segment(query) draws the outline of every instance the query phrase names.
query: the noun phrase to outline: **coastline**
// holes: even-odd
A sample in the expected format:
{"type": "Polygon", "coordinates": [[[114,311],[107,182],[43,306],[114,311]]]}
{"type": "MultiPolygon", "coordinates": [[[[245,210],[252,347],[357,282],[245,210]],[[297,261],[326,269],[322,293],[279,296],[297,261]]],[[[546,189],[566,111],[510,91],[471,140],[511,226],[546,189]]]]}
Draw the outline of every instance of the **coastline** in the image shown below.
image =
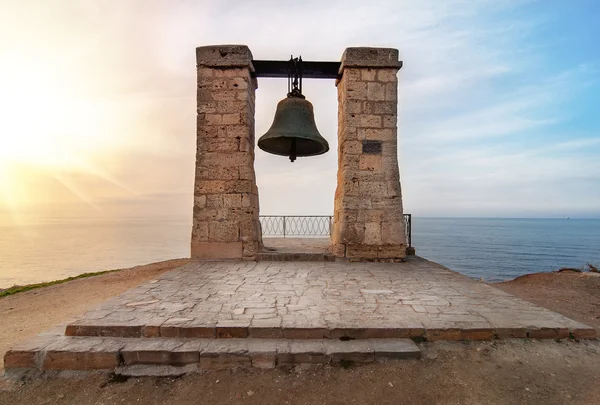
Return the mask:
{"type": "MultiPolygon", "coordinates": [[[[12,345],[21,340],[28,338],[79,316],[91,308],[142,283],[156,278],[165,272],[187,263],[191,259],[174,259],[130,268],[83,274],[79,276],[45,283],[14,287],[0,292],[0,369],[2,368],[4,352],[12,345]]],[[[488,282],[488,284],[523,299],[594,327],[600,331],[600,273],[568,271],[557,271],[549,273],[536,273],[520,276],[512,280],[500,282],[488,282]]]]}

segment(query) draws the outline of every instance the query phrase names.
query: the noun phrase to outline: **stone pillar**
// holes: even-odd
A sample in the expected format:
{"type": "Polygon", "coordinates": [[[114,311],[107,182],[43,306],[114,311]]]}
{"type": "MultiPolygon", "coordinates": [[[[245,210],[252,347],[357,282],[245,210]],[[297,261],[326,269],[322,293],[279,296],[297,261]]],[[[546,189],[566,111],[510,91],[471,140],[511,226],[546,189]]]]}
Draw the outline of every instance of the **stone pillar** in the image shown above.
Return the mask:
{"type": "Polygon", "coordinates": [[[239,259],[254,260],[261,246],[261,237],[259,221],[258,191],[254,171],[254,158],[255,138],[254,119],[256,79],[252,77],[252,54],[247,46],[237,45],[200,47],[196,49],[197,67],[197,151],[192,234],[191,241],[191,257],[198,259],[239,259]]]}
{"type": "Polygon", "coordinates": [[[406,256],[406,242],[397,154],[397,73],[401,65],[398,59],[398,50],[385,48],[347,48],[344,53],[340,69],[341,79],[336,82],[338,90],[338,173],[334,207],[334,225],[332,235],[333,255],[353,260],[396,260],[406,256]]]}

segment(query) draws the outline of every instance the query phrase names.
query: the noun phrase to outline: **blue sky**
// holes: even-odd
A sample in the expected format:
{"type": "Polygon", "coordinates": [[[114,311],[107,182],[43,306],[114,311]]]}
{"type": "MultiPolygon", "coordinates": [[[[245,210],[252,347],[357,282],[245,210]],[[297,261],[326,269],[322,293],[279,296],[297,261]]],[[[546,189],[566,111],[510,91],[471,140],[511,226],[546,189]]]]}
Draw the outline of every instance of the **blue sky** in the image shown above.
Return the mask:
{"type": "MultiPolygon", "coordinates": [[[[110,127],[89,136],[93,125],[70,126],[70,130],[98,154],[90,155],[86,171],[67,166],[49,178],[45,169],[31,166],[23,183],[32,189],[53,189],[45,198],[32,198],[27,207],[49,206],[54,214],[75,206],[98,214],[149,215],[190,214],[193,175],[195,134],[195,46],[229,43],[248,44],[256,59],[287,59],[291,53],[309,60],[338,60],[346,46],[379,46],[399,48],[405,65],[399,75],[399,154],[405,211],[421,216],[600,217],[600,23],[600,3],[593,1],[472,0],[318,1],[187,1],[131,0],[126,2],[57,0],[45,2],[7,2],[0,27],[2,60],[15,60],[15,49],[25,50],[33,76],[48,68],[41,61],[61,56],[60,73],[75,100],[93,108],[95,120],[110,127]]],[[[315,107],[317,126],[330,144],[332,152],[319,157],[300,159],[291,165],[285,158],[268,155],[257,149],[256,166],[262,214],[331,214],[337,169],[336,144],[337,91],[332,81],[306,80],[303,92],[315,107]]],[[[286,81],[261,78],[257,95],[257,137],[269,128],[277,101],[285,96],[286,81]]]]}

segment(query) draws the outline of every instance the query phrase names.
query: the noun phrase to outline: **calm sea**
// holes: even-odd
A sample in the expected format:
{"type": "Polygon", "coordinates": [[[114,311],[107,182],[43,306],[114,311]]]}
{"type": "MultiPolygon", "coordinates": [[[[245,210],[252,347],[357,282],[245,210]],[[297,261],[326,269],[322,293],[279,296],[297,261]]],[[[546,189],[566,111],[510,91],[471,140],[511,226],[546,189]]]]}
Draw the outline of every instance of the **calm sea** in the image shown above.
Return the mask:
{"type": "MultiPolygon", "coordinates": [[[[189,221],[168,219],[156,220],[129,219],[111,222],[107,221],[55,221],[36,225],[0,226],[0,289],[17,284],[25,284],[59,279],[87,272],[129,267],[164,260],[189,256],[189,241],[191,225],[189,221]]],[[[600,264],[600,220],[552,219],[482,219],[460,218],[425,218],[413,217],[413,243],[419,255],[442,264],[472,277],[493,280],[509,279],[527,273],[556,270],[561,267],[578,267],[590,262],[600,264]]]]}

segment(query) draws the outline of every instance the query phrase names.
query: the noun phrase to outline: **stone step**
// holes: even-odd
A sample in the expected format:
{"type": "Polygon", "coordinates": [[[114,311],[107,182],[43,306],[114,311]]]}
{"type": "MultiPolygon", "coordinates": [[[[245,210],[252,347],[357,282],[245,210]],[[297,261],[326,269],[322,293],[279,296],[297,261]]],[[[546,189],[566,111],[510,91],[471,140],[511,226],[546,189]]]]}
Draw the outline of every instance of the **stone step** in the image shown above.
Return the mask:
{"type": "Polygon", "coordinates": [[[209,322],[187,318],[172,318],[167,321],[158,319],[142,320],[127,320],[79,319],[67,325],[63,331],[66,336],[110,337],[131,338],[189,338],[220,339],[227,338],[282,339],[377,339],[386,338],[426,340],[430,341],[445,340],[486,340],[519,338],[552,339],[572,338],[581,339],[595,339],[597,335],[594,328],[541,327],[506,327],[502,328],[484,327],[471,327],[455,328],[442,325],[438,328],[425,328],[419,324],[408,324],[384,327],[380,326],[370,326],[366,320],[362,327],[352,327],[348,325],[312,327],[304,327],[297,324],[281,325],[280,321],[269,319],[252,321],[232,320],[209,322]]]}
{"type": "Polygon", "coordinates": [[[416,344],[408,339],[370,339],[344,341],[337,339],[221,339],[147,338],[143,339],[57,336],[40,335],[8,350],[4,358],[4,366],[7,372],[22,372],[26,370],[48,371],[53,370],[116,370],[122,374],[135,375],[155,375],[163,373],[170,375],[204,369],[224,369],[240,367],[271,368],[279,366],[306,364],[365,363],[398,359],[419,359],[421,353],[416,344]],[[154,369],[150,366],[159,366],[163,369],[154,369]]]}
{"type": "Polygon", "coordinates": [[[336,258],[332,255],[327,253],[297,253],[275,252],[262,252],[257,254],[257,261],[280,261],[303,262],[334,262],[336,258]]]}

